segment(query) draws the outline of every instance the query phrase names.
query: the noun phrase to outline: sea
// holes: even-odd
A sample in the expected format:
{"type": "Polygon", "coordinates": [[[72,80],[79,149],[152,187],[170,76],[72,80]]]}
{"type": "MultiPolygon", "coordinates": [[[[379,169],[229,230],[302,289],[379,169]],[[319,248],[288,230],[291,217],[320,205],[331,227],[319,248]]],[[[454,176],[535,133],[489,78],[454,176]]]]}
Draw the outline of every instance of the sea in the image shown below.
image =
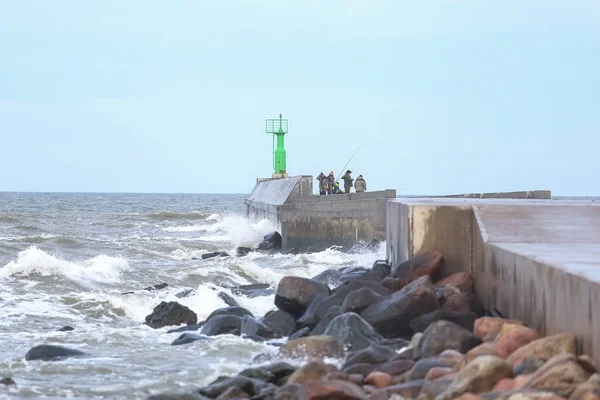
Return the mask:
{"type": "Polygon", "coordinates": [[[235,256],[237,246],[256,246],[264,235],[276,229],[269,221],[249,222],[245,217],[244,195],[168,194],[0,193],[0,379],[10,377],[17,385],[0,385],[0,399],[26,398],[41,399],[144,399],[153,394],[168,392],[188,392],[208,384],[220,375],[233,375],[254,364],[258,354],[275,355],[278,347],[230,335],[217,336],[213,341],[200,341],[178,346],[170,345],[181,333],[166,333],[171,327],[156,330],[144,324],[146,316],[162,301],[177,301],[193,310],[202,322],[213,310],[228,306],[217,294],[224,291],[259,318],[274,307],[273,295],[251,298],[237,295],[230,289],[241,284],[266,283],[275,288],[282,277],[289,275],[311,277],[327,269],[353,266],[370,267],[375,260],[385,258],[384,244],[374,250],[356,249],[350,252],[334,247],[318,253],[292,255],[251,253],[243,257],[235,256]],[[39,344],[60,345],[86,352],[86,356],[50,362],[24,360],[28,350],[39,344]],[[234,256],[201,260],[202,254],[221,250],[234,256]],[[169,284],[165,289],[149,291],[144,288],[163,283],[169,284]],[[192,295],[179,299],[176,294],[193,288],[192,295]],[[73,331],[57,331],[64,326],[74,327],[73,331]]]}

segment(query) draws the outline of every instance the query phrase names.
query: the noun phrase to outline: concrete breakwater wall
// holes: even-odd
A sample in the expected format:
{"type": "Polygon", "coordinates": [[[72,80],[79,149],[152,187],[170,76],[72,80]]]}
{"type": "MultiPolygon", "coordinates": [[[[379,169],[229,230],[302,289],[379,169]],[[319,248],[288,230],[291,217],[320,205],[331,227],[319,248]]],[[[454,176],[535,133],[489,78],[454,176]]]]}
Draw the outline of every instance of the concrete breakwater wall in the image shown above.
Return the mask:
{"type": "Polygon", "coordinates": [[[590,201],[429,198],[394,199],[388,202],[387,255],[392,268],[425,251],[435,249],[444,254],[444,275],[460,272],[468,272],[474,278],[476,294],[487,310],[497,312],[506,317],[524,321],[532,328],[545,335],[561,332],[574,332],[579,338],[580,351],[591,355],[596,363],[600,363],[600,337],[594,333],[600,332],[600,315],[596,312],[600,306],[600,204],[590,201]]]}
{"type": "Polygon", "coordinates": [[[283,249],[296,248],[302,251],[312,246],[327,247],[335,245],[346,246],[362,241],[385,240],[387,200],[396,197],[396,190],[391,190],[323,196],[312,195],[312,176],[298,176],[289,178],[259,181],[250,195],[245,201],[247,208],[247,216],[252,221],[267,219],[273,222],[282,236],[282,245],[283,249]]]}

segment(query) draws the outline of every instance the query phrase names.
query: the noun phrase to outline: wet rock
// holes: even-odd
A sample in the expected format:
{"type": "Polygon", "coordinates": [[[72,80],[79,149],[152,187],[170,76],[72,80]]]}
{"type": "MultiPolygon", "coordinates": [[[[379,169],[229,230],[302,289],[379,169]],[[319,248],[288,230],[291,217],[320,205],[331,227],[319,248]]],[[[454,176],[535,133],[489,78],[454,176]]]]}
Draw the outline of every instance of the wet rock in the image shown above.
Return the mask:
{"type": "Polygon", "coordinates": [[[454,380],[445,392],[437,397],[436,400],[450,400],[468,392],[476,393],[484,393],[492,390],[497,383],[503,379],[512,377],[512,365],[499,357],[493,356],[481,356],[474,360],[458,372],[454,380]]]}
{"type": "Polygon", "coordinates": [[[218,396],[216,400],[230,400],[248,398],[250,397],[247,393],[240,389],[236,387],[230,387],[224,392],[220,395],[218,396]]]}
{"type": "Polygon", "coordinates": [[[402,374],[410,370],[414,365],[414,361],[407,359],[402,359],[400,360],[390,361],[380,365],[374,368],[374,371],[384,372],[392,376],[397,376],[402,374]]]}
{"type": "Polygon", "coordinates": [[[277,310],[268,312],[260,321],[271,330],[278,337],[289,336],[294,333],[297,329],[297,325],[293,317],[288,313],[281,310],[277,310]]]}
{"type": "Polygon", "coordinates": [[[201,259],[203,260],[212,258],[221,257],[227,257],[231,256],[227,253],[225,252],[209,252],[211,253],[206,253],[201,255],[201,259]]]}
{"type": "Polygon", "coordinates": [[[447,368],[453,366],[452,364],[446,361],[439,360],[435,358],[425,358],[416,362],[410,371],[407,375],[407,380],[419,380],[424,379],[432,368],[441,367],[447,368]]]}
{"type": "Polygon", "coordinates": [[[477,314],[470,312],[457,312],[445,310],[437,310],[420,316],[410,321],[410,327],[415,332],[424,332],[430,324],[439,320],[445,320],[456,324],[470,331],[473,331],[474,323],[477,318],[477,314]]]}
{"type": "Polygon", "coordinates": [[[170,344],[173,345],[180,345],[190,343],[197,341],[205,341],[210,340],[206,337],[205,337],[195,334],[189,333],[185,333],[181,335],[170,344]]]}
{"type": "Polygon", "coordinates": [[[380,277],[380,281],[382,280],[391,274],[391,267],[387,261],[388,260],[376,260],[373,264],[371,268],[371,272],[380,277]]]}
{"type": "Polygon", "coordinates": [[[208,319],[201,329],[200,333],[207,336],[212,336],[224,334],[234,334],[236,330],[241,331],[241,326],[242,320],[239,316],[230,314],[228,315],[218,315],[208,319]]]}
{"type": "Polygon", "coordinates": [[[320,319],[319,323],[317,325],[310,333],[311,336],[319,335],[323,335],[325,331],[329,325],[332,320],[341,315],[340,308],[339,306],[332,306],[320,319]]]}
{"type": "Polygon", "coordinates": [[[440,252],[436,250],[430,251],[406,261],[392,270],[392,275],[396,278],[402,278],[407,284],[423,276],[430,276],[431,279],[435,280],[440,272],[444,260],[440,252]]]}
{"type": "Polygon", "coordinates": [[[447,349],[452,349],[460,352],[465,353],[477,345],[481,344],[481,340],[469,331],[449,321],[441,320],[433,323],[424,331],[420,352],[421,357],[430,357],[438,355],[447,349]]]}
{"type": "Polygon", "coordinates": [[[401,278],[387,277],[381,281],[382,286],[386,287],[390,292],[394,293],[400,290],[407,285],[407,282],[403,279],[401,278]]]}
{"type": "Polygon", "coordinates": [[[263,237],[263,241],[259,244],[258,249],[261,250],[280,250],[282,247],[282,239],[281,234],[275,231],[267,234],[263,237]]]}
{"type": "Polygon", "coordinates": [[[317,360],[312,360],[296,370],[289,378],[287,382],[290,383],[305,384],[312,381],[316,381],[320,380],[326,376],[329,372],[326,364],[320,359],[315,359],[317,360]]]}
{"type": "Polygon", "coordinates": [[[425,377],[425,380],[436,380],[448,375],[452,374],[454,371],[452,367],[432,367],[428,372],[425,377]]]}
{"type": "Polygon", "coordinates": [[[316,314],[316,310],[320,303],[330,296],[324,293],[319,293],[312,301],[304,313],[301,318],[297,319],[296,322],[298,326],[303,328],[308,327],[312,329],[318,324],[319,320],[316,314]]]}
{"type": "Polygon", "coordinates": [[[515,376],[529,374],[536,372],[544,363],[543,361],[533,358],[528,357],[524,359],[521,363],[513,367],[513,372],[515,376]]]}
{"type": "Polygon", "coordinates": [[[166,393],[162,394],[148,396],[146,400],[210,400],[206,397],[198,394],[186,393],[166,393]]]}
{"type": "Polygon", "coordinates": [[[237,307],[227,307],[218,309],[214,311],[207,317],[206,322],[217,316],[224,315],[232,315],[237,316],[241,318],[247,315],[253,317],[255,316],[248,310],[241,307],[237,307]]]}
{"type": "Polygon", "coordinates": [[[0,380],[0,384],[3,385],[8,386],[12,385],[16,385],[15,381],[11,378],[9,377],[5,377],[0,380]]]}
{"type": "Polygon", "coordinates": [[[386,362],[396,355],[395,351],[387,347],[376,345],[374,345],[364,349],[353,353],[348,356],[343,365],[343,371],[348,374],[347,369],[358,364],[381,364],[386,362]]]}
{"type": "Polygon", "coordinates": [[[472,312],[478,315],[483,315],[483,308],[481,304],[474,294],[461,292],[461,293],[452,294],[452,295],[446,298],[442,306],[443,310],[466,313],[472,312]]]}
{"type": "Polygon", "coordinates": [[[73,327],[69,326],[64,326],[57,330],[58,332],[73,331],[74,329],[73,327]]]}
{"type": "Polygon", "coordinates": [[[309,337],[303,338],[288,342],[280,348],[280,354],[289,357],[319,357],[342,358],[344,355],[344,347],[342,342],[337,338],[329,336],[311,336],[309,337]]]}
{"type": "Polygon", "coordinates": [[[275,382],[284,377],[291,375],[297,368],[285,362],[275,362],[277,363],[270,364],[261,368],[274,375],[275,379],[275,382]]]}
{"type": "Polygon", "coordinates": [[[331,287],[337,287],[340,283],[340,276],[344,273],[345,269],[343,268],[338,269],[328,269],[312,277],[311,280],[313,280],[321,283],[331,287]]]}
{"type": "Polygon", "coordinates": [[[511,320],[499,318],[491,317],[481,317],[476,320],[474,326],[474,334],[487,341],[487,337],[495,337],[501,330],[503,325],[507,323],[519,324],[524,325],[521,321],[515,320],[511,320]]]}
{"type": "Polygon", "coordinates": [[[308,327],[304,328],[303,328],[297,331],[293,334],[289,336],[289,341],[294,340],[305,337],[309,336],[310,334],[311,329],[308,327]]]}
{"type": "Polygon", "coordinates": [[[150,291],[158,290],[166,288],[169,285],[166,283],[161,283],[153,286],[149,286],[143,289],[143,290],[150,291]]]}
{"type": "Polygon", "coordinates": [[[585,383],[581,385],[573,392],[569,398],[569,400],[600,400],[600,374],[597,373],[592,375],[585,383]]]}
{"type": "Polygon", "coordinates": [[[369,288],[374,292],[384,297],[388,296],[392,293],[379,282],[372,281],[368,280],[353,280],[344,282],[342,284],[331,291],[331,296],[339,296],[343,299],[349,294],[354,291],[364,288],[369,288]]]}
{"type": "Polygon", "coordinates": [[[524,387],[545,391],[553,392],[567,399],[576,390],[578,386],[586,382],[595,371],[587,369],[588,365],[583,364],[572,354],[560,354],[550,359],[541,367],[534,374],[524,385],[524,387]]]}
{"type": "Polygon", "coordinates": [[[195,313],[187,307],[175,302],[166,302],[162,301],[159,305],[155,307],[152,313],[145,317],[146,324],[151,327],[157,329],[165,326],[186,324],[187,325],[193,325],[197,324],[197,317],[195,313]]]}
{"type": "Polygon", "coordinates": [[[396,384],[383,389],[376,391],[372,396],[371,394],[371,399],[388,399],[395,395],[399,395],[405,398],[417,398],[421,392],[426,381],[422,380],[417,381],[413,381],[400,384],[396,384]]]}
{"type": "Polygon", "coordinates": [[[368,307],[361,312],[361,317],[377,330],[382,335],[389,338],[402,337],[411,333],[409,322],[417,317],[435,310],[438,308],[438,302],[429,276],[425,276],[416,280],[399,291],[388,297],[368,307]]]}
{"type": "Polygon", "coordinates": [[[366,400],[367,398],[366,394],[360,386],[343,380],[334,380],[332,381],[315,382],[317,381],[310,382],[300,389],[298,394],[304,397],[298,397],[306,400],[321,400],[325,399],[354,400],[366,400]]]}
{"type": "Polygon", "coordinates": [[[252,251],[252,249],[247,247],[238,247],[236,250],[236,254],[238,257],[242,257],[247,255],[248,254],[252,251]]]}
{"type": "Polygon", "coordinates": [[[72,349],[66,347],[54,345],[39,345],[30,349],[27,353],[25,357],[27,361],[39,360],[48,361],[54,361],[76,356],[84,355],[85,353],[78,350],[72,349]]]}
{"type": "Polygon", "coordinates": [[[256,335],[265,338],[269,339],[275,337],[275,333],[268,327],[262,323],[249,316],[244,316],[241,320],[241,325],[240,329],[242,335],[256,335]]]}
{"type": "MultiPolygon", "coordinates": [[[[251,335],[243,334],[240,332],[234,331],[230,334],[242,336],[241,337],[244,339],[252,340],[252,341],[260,343],[265,342],[267,339],[261,336],[255,335],[251,335]]],[[[274,343],[273,343],[274,345],[276,344],[274,343]]]]}
{"type": "Polygon", "coordinates": [[[568,353],[571,354],[575,354],[577,350],[577,344],[575,334],[563,333],[545,337],[535,340],[513,352],[506,360],[514,365],[520,364],[526,357],[535,358],[541,360],[546,361],[556,355],[568,353]]]}
{"type": "Polygon", "coordinates": [[[281,310],[296,316],[301,316],[306,310],[310,304],[318,295],[322,293],[328,296],[330,293],[329,288],[324,284],[304,278],[291,276],[285,276],[279,283],[275,299],[275,305],[281,310]]]}
{"type": "Polygon", "coordinates": [[[349,350],[361,350],[382,339],[381,335],[376,331],[365,321],[358,315],[354,313],[345,313],[333,319],[325,331],[323,335],[336,337],[346,345],[349,350]]]}
{"type": "Polygon", "coordinates": [[[274,374],[264,369],[260,368],[249,368],[244,370],[237,375],[244,376],[250,378],[257,379],[264,382],[275,382],[276,378],[274,374]]]}
{"type": "Polygon", "coordinates": [[[174,295],[178,298],[184,298],[190,295],[191,294],[195,293],[195,290],[193,289],[188,289],[181,291],[174,295]]]}
{"type": "Polygon", "coordinates": [[[515,329],[505,329],[510,325],[505,324],[495,342],[497,353],[501,358],[506,358],[519,348],[522,347],[539,338],[539,334],[534,330],[517,324],[515,329]]]}
{"type": "Polygon", "coordinates": [[[275,400],[291,400],[302,399],[302,397],[298,397],[296,396],[301,395],[300,391],[303,387],[301,384],[286,383],[277,389],[275,393],[275,400]]]}
{"type": "Polygon", "coordinates": [[[358,313],[362,312],[365,308],[382,300],[383,296],[379,295],[368,288],[361,288],[360,290],[354,291],[347,295],[340,307],[341,314],[349,312],[358,313]]]}
{"type": "Polygon", "coordinates": [[[218,297],[224,301],[228,306],[233,307],[238,307],[240,306],[236,300],[225,292],[219,292],[218,295],[218,297]]]}
{"type": "Polygon", "coordinates": [[[384,339],[380,340],[375,343],[377,345],[386,347],[396,351],[400,351],[401,350],[409,347],[410,345],[410,341],[401,338],[397,338],[395,339],[384,339]]]}
{"type": "Polygon", "coordinates": [[[374,371],[368,375],[365,379],[365,383],[379,388],[384,388],[392,385],[393,380],[389,374],[382,372],[378,371],[374,371]]]}
{"type": "Polygon", "coordinates": [[[167,333],[172,333],[188,331],[196,331],[200,329],[204,324],[204,322],[202,322],[200,323],[195,325],[191,325],[183,326],[178,328],[172,329],[167,331],[167,333]]]}
{"type": "Polygon", "coordinates": [[[215,399],[229,389],[235,387],[253,397],[256,393],[256,383],[261,381],[254,380],[250,378],[242,376],[231,377],[219,378],[214,382],[207,386],[198,390],[198,393],[204,396],[215,399]]]}
{"type": "Polygon", "coordinates": [[[232,293],[238,295],[242,295],[249,298],[254,298],[264,296],[269,296],[275,294],[275,290],[268,284],[250,284],[248,285],[241,285],[231,289],[232,293]]]}
{"type": "Polygon", "coordinates": [[[463,272],[457,272],[446,277],[434,283],[435,287],[444,286],[450,284],[458,288],[462,292],[473,293],[474,289],[474,283],[472,278],[469,273],[463,272]]]}

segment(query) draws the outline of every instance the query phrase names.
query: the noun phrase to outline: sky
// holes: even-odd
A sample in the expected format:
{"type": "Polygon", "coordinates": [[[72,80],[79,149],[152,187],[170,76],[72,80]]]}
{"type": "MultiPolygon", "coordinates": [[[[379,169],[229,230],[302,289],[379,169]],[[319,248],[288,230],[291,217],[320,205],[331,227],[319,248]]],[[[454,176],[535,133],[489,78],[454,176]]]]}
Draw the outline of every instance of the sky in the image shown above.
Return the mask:
{"type": "Polygon", "coordinates": [[[265,119],[282,115],[290,120],[286,143],[289,175],[314,175],[334,169],[336,176],[356,151],[348,169],[365,177],[369,191],[393,187],[400,194],[430,195],[493,191],[548,189],[555,195],[600,196],[600,3],[596,0],[413,1],[389,0],[265,0],[261,1],[153,0],[21,0],[17,2],[3,1],[0,17],[0,130],[3,151],[0,160],[0,191],[250,193],[257,178],[272,175],[272,137],[265,132],[265,119]]]}

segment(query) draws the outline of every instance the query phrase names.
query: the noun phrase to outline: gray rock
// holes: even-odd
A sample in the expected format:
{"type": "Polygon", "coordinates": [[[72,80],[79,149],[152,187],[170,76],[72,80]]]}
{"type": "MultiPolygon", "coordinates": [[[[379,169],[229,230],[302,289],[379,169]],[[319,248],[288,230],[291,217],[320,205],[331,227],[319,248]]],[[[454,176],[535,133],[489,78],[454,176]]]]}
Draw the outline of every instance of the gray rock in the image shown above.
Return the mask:
{"type": "Polygon", "coordinates": [[[170,344],[173,345],[180,345],[190,343],[197,341],[206,341],[210,340],[209,338],[195,334],[191,333],[185,333],[181,335],[170,344]]]}
{"type": "Polygon", "coordinates": [[[424,358],[437,356],[445,350],[455,350],[465,354],[471,349],[482,343],[481,339],[469,331],[449,321],[441,320],[435,322],[428,327],[423,334],[420,344],[420,356],[424,358]]]}
{"type": "Polygon", "coordinates": [[[368,347],[379,340],[383,339],[381,335],[376,331],[365,321],[361,317],[355,313],[345,313],[334,318],[330,323],[324,333],[324,335],[336,337],[351,351],[356,350],[361,350],[368,347]]]}
{"type": "Polygon", "coordinates": [[[256,335],[266,339],[272,338],[276,335],[269,327],[249,316],[243,316],[241,322],[241,335],[256,335]]]}
{"type": "Polygon", "coordinates": [[[200,333],[207,336],[211,336],[223,334],[235,334],[236,330],[240,333],[241,325],[241,317],[234,315],[218,315],[211,318],[205,323],[201,329],[200,333]]]}
{"type": "Polygon", "coordinates": [[[188,325],[193,325],[197,324],[197,317],[195,313],[187,307],[175,302],[166,302],[162,301],[159,305],[155,307],[152,313],[145,318],[146,324],[151,327],[156,329],[172,325],[180,325],[184,323],[188,325]]]}
{"type": "Polygon", "coordinates": [[[292,334],[297,330],[297,326],[295,321],[293,317],[289,314],[281,310],[277,310],[268,312],[260,321],[279,337],[288,336],[292,334]]]}
{"type": "Polygon", "coordinates": [[[234,315],[240,317],[240,318],[246,315],[248,315],[252,317],[254,316],[250,311],[244,308],[240,307],[224,307],[226,308],[221,308],[214,311],[207,317],[207,321],[214,317],[221,315],[234,315]]]}
{"type": "Polygon", "coordinates": [[[85,353],[78,350],[67,348],[62,346],[50,345],[39,345],[30,349],[27,353],[25,357],[27,361],[39,360],[48,361],[54,361],[63,359],[75,356],[85,355],[85,353]]]}
{"type": "Polygon", "coordinates": [[[292,276],[285,276],[279,283],[275,297],[275,305],[281,310],[289,313],[295,316],[301,316],[306,310],[310,304],[318,295],[322,293],[328,296],[330,292],[329,288],[322,283],[305,278],[292,276]]]}

